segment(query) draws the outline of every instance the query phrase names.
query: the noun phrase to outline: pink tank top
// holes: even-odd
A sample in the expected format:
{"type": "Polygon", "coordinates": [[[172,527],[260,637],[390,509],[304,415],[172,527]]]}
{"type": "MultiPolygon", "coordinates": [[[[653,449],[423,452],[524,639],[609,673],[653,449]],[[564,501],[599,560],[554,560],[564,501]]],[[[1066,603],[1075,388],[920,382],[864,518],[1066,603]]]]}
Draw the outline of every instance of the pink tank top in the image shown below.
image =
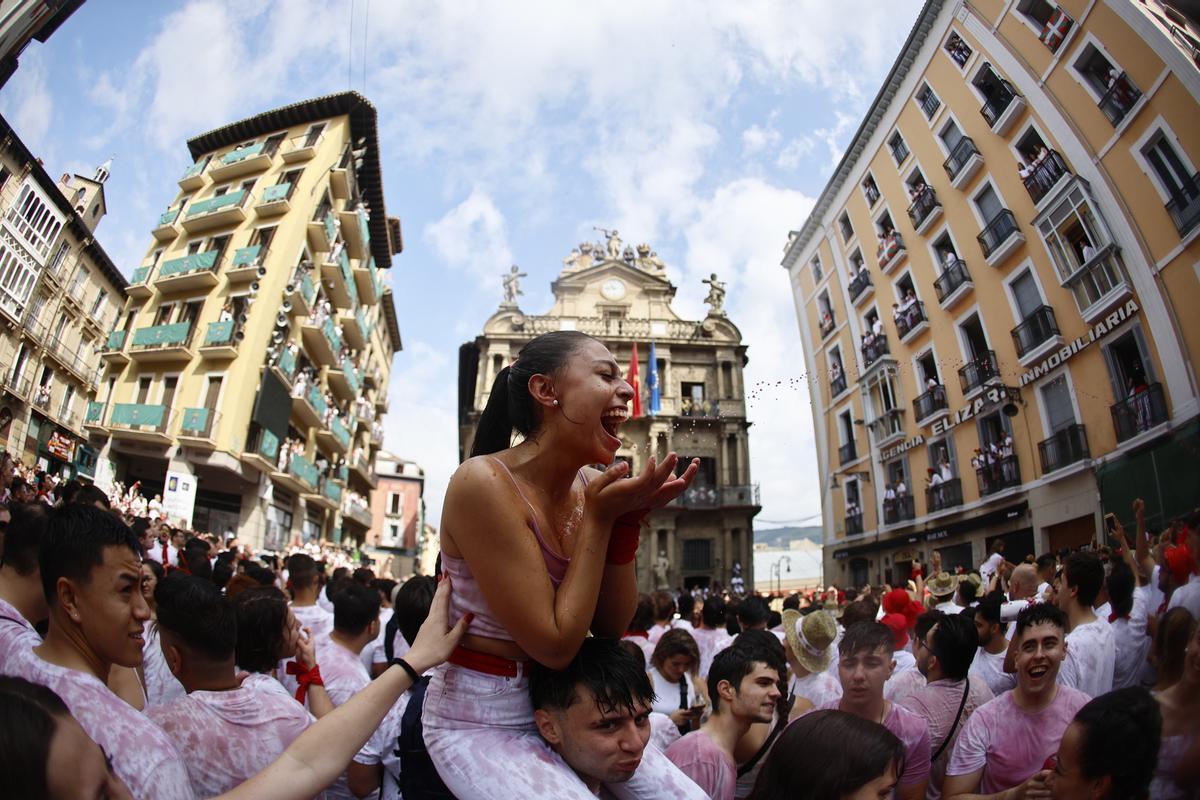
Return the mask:
{"type": "MultiPolygon", "coordinates": [[[[450,600],[450,621],[452,625],[469,611],[475,615],[470,628],[470,634],[512,642],[512,637],[495,617],[488,604],[465,559],[451,556],[443,551],[441,558],[443,572],[452,578],[452,592],[450,600]]],[[[508,467],[496,457],[488,458],[499,465],[508,476],[518,494],[529,509],[528,524],[538,542],[549,577],[556,591],[562,581],[571,560],[561,556],[548,547],[539,528],[534,511],[508,467]]],[[[586,486],[587,480],[581,469],[579,476],[586,486]]]]}

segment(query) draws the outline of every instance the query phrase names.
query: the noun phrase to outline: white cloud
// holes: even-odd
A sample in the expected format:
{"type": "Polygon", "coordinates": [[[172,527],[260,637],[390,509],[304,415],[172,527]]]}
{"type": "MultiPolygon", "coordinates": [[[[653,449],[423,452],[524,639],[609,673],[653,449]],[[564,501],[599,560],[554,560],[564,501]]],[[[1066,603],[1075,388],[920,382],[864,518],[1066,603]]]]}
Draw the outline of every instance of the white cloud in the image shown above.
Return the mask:
{"type": "Polygon", "coordinates": [[[776,160],[776,165],[782,169],[793,170],[800,166],[803,160],[815,150],[816,143],[812,136],[804,135],[790,140],[780,151],[776,160]]]}
{"type": "Polygon", "coordinates": [[[755,124],[742,131],[743,150],[746,155],[753,155],[768,147],[777,145],[782,135],[775,129],[768,126],[766,127],[755,124]]]}
{"type": "Polygon", "coordinates": [[[439,219],[425,228],[424,237],[444,263],[469,274],[484,284],[498,283],[500,273],[508,268],[513,260],[507,240],[505,219],[487,192],[476,186],[469,196],[439,219]]]}
{"type": "Polygon", "coordinates": [[[40,48],[29,48],[21,55],[17,71],[6,87],[0,106],[21,138],[30,145],[35,154],[47,159],[49,154],[42,152],[51,124],[54,112],[54,103],[47,87],[47,72],[40,48]]]}

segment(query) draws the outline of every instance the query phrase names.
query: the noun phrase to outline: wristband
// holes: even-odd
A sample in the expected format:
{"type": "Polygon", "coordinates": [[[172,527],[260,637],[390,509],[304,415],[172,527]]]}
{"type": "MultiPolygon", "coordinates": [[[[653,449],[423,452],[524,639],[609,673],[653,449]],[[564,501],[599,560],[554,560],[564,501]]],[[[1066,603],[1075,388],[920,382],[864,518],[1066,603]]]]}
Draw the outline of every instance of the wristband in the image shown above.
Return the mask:
{"type": "Polygon", "coordinates": [[[630,563],[635,559],[640,540],[640,532],[641,524],[649,512],[648,508],[640,511],[629,512],[617,518],[613,526],[606,555],[606,564],[613,565],[622,565],[630,563]]]}
{"type": "Polygon", "coordinates": [[[414,686],[420,682],[420,676],[410,664],[405,659],[398,657],[392,659],[391,664],[399,666],[408,674],[414,686]]]}
{"type": "Polygon", "coordinates": [[[324,686],[324,682],[319,670],[319,665],[314,665],[310,670],[298,662],[293,661],[286,664],[286,673],[296,676],[298,686],[295,697],[298,702],[304,703],[306,698],[309,685],[324,686]]]}

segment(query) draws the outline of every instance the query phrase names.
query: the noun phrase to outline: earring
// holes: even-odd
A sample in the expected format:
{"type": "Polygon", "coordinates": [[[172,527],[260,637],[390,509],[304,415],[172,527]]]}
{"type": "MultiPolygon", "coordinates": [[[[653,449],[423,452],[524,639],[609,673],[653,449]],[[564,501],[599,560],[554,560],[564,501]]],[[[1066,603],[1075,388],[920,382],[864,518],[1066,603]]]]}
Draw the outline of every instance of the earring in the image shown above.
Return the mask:
{"type": "Polygon", "coordinates": [[[559,404],[559,400],[554,398],[553,405],[558,406],[559,404]]]}

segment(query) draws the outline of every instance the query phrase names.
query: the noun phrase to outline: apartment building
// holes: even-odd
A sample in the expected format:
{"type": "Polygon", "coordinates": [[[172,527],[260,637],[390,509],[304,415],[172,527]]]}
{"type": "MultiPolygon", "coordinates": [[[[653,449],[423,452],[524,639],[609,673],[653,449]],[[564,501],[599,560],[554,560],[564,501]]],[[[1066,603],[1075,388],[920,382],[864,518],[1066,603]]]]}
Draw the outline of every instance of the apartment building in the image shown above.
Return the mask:
{"type": "Polygon", "coordinates": [[[386,272],[401,249],[400,220],[386,216],[375,108],[359,93],[345,92],[274,109],[197,136],[187,143],[194,162],[180,178],[177,197],[155,222],[144,262],[133,271],[127,304],[103,347],[103,392],[88,408],[85,424],[93,440],[104,445],[98,482],[140,483],[144,496],[161,495],[167,514],[200,531],[237,531],[243,540],[268,549],[318,539],[363,543],[371,523],[369,507],[376,453],[381,445],[391,363],[402,344],[386,272]]]}
{"type": "Polygon", "coordinates": [[[82,428],[86,405],[98,390],[99,348],[125,300],[126,281],[95,238],[95,229],[105,214],[104,186],[111,165],[101,165],[91,177],[63,174],[56,182],[4,119],[0,117],[0,391],[0,446],[25,462],[62,477],[93,478],[98,454],[82,428]]]}
{"type": "Polygon", "coordinates": [[[403,580],[418,570],[422,556],[421,549],[424,544],[425,504],[423,496],[425,473],[419,464],[382,450],[376,455],[374,477],[378,485],[372,499],[370,511],[372,516],[371,531],[367,544],[372,547],[377,563],[391,556],[391,576],[403,580]]]}
{"type": "Polygon", "coordinates": [[[650,513],[637,557],[639,587],[643,592],[658,588],[728,586],[736,564],[747,586],[753,586],[753,519],[760,509],[759,490],[750,477],[743,369],[747,359],[740,331],[723,310],[724,287],[715,275],[708,282],[710,311],[704,320],[684,320],[670,307],[677,288],[667,279],[664,263],[647,244],[623,247],[615,230],[604,243],[583,242],[564,259],[563,270],[551,286],[556,302],[547,314],[529,316],[518,307],[517,268],[506,280],[506,299],[484,325],[482,335],[459,348],[459,459],[470,454],[476,426],[498,372],[516,359],[524,343],[544,332],[575,329],[602,340],[628,375],[636,351],[643,415],[622,424],[617,458],[629,461],[636,473],[652,453],[661,459],[674,450],[683,462],[699,457],[701,466],[690,488],[671,505],[650,513]]]}
{"type": "Polygon", "coordinates": [[[32,39],[43,43],[83,4],[83,0],[10,0],[0,7],[0,86],[7,82],[17,68],[19,56],[32,39]]]}
{"type": "Polygon", "coordinates": [[[1145,497],[1154,525],[1195,506],[1199,481],[1195,455],[1198,442],[1196,356],[1200,351],[1200,318],[1189,310],[1200,297],[1200,186],[1195,165],[1200,162],[1200,82],[1191,23],[1169,4],[1118,0],[929,0],[894,65],[808,220],[788,237],[783,266],[789,271],[808,370],[822,479],[826,581],[843,585],[907,581],[913,560],[926,564],[936,550],[947,567],[975,567],[995,538],[1005,539],[1009,559],[1103,539],[1101,517],[1108,510],[1129,521],[1132,498],[1145,497]]]}

